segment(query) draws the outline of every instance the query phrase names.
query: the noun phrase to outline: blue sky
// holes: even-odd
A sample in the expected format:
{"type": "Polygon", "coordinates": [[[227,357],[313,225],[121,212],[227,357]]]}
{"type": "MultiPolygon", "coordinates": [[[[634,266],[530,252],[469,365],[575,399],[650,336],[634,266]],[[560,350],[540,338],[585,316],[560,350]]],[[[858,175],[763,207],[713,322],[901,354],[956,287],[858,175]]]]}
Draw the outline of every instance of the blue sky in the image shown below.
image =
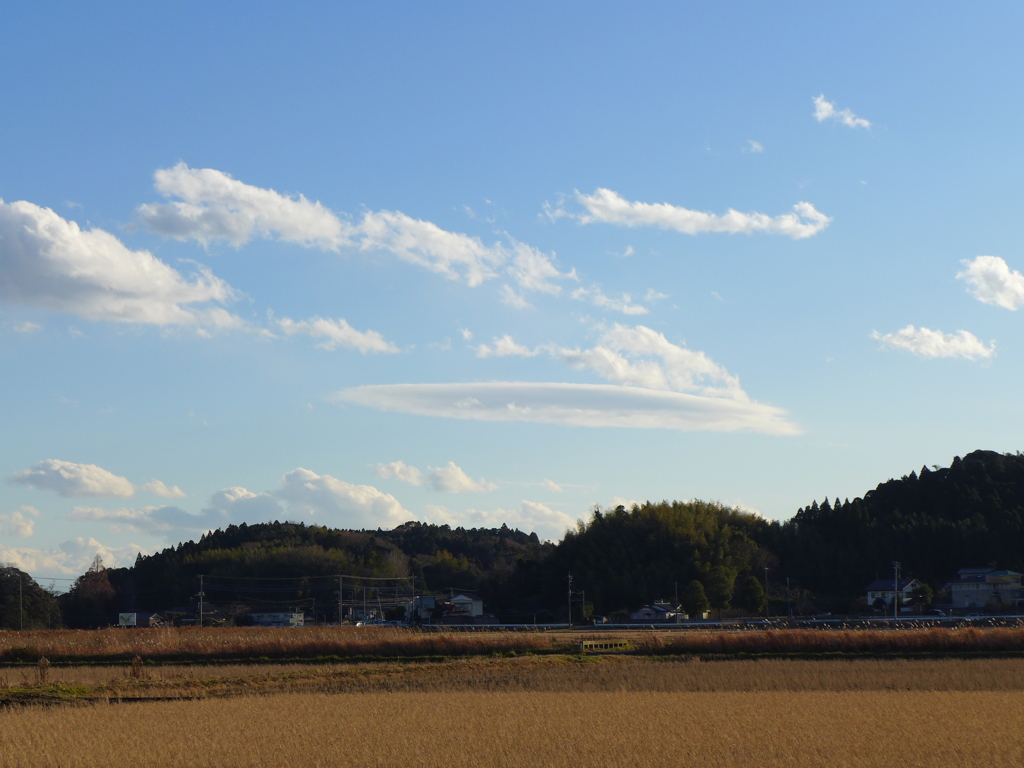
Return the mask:
{"type": "Polygon", "coordinates": [[[289,519],[346,527],[391,527],[406,520],[525,528],[555,540],[596,504],[691,498],[716,500],[784,520],[810,500],[860,495],[880,481],[978,449],[1020,449],[1024,259],[1021,247],[1020,8],[1014,4],[866,3],[855,8],[604,4],[307,4],[300,10],[225,3],[164,6],[22,3],[5,6],[0,35],[0,478],[0,558],[42,576],[75,576],[98,553],[114,565],[231,522],[289,519]]]}

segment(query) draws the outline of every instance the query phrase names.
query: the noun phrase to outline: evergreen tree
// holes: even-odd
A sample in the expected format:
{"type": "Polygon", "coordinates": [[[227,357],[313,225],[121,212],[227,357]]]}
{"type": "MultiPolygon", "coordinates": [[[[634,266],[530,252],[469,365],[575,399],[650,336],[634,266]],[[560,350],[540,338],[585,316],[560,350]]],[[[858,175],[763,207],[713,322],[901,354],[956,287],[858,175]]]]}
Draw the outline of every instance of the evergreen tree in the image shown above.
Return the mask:
{"type": "Polygon", "coordinates": [[[742,579],[736,588],[736,604],[751,614],[756,615],[763,613],[767,603],[764,589],[758,579],[752,574],[742,579]]]}
{"type": "Polygon", "coordinates": [[[682,599],[682,607],[690,619],[695,619],[702,618],[709,609],[710,605],[705,592],[703,584],[698,580],[693,580],[689,584],[683,594],[682,599]]]}

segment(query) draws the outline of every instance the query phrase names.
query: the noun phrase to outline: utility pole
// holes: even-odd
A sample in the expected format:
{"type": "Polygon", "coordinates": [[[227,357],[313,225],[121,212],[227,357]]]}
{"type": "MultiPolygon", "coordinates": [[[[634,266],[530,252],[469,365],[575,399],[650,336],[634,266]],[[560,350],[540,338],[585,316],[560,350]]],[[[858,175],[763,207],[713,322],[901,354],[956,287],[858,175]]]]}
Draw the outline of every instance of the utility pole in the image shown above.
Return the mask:
{"type": "Polygon", "coordinates": [[[788,619],[792,620],[793,616],[792,611],[791,601],[790,582],[788,575],[786,578],[786,587],[787,607],[788,619]]]}
{"type": "Polygon", "coordinates": [[[341,626],[343,622],[343,578],[340,574],[338,577],[339,581],[338,600],[338,612],[339,618],[338,625],[341,626]]]}
{"type": "Polygon", "coordinates": [[[894,616],[894,621],[898,620],[899,581],[899,571],[902,564],[898,561],[894,561],[892,564],[894,568],[894,594],[893,598],[894,616]]]}
{"type": "Polygon", "coordinates": [[[768,587],[768,577],[769,567],[764,567],[765,575],[765,611],[766,621],[769,617],[768,587]]]}
{"type": "Polygon", "coordinates": [[[568,575],[568,627],[572,629],[572,577],[571,572],[568,575]]]}
{"type": "Polygon", "coordinates": [[[19,570],[19,626],[20,630],[24,629],[23,622],[24,624],[23,597],[23,573],[19,570]]]}
{"type": "Polygon", "coordinates": [[[200,589],[198,595],[198,626],[203,627],[203,618],[204,612],[203,608],[204,588],[204,576],[200,574],[200,589]]]}

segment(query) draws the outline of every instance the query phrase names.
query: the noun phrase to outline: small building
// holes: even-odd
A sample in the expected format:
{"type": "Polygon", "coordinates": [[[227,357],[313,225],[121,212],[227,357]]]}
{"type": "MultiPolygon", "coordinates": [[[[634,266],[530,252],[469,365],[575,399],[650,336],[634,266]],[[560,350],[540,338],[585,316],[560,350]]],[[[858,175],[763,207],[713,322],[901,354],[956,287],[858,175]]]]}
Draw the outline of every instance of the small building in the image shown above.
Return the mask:
{"type": "Polygon", "coordinates": [[[451,618],[474,618],[483,616],[483,601],[462,594],[450,598],[447,616],[451,618]]]}
{"type": "Polygon", "coordinates": [[[1021,585],[1022,574],[1017,572],[987,568],[963,568],[958,571],[958,579],[949,584],[952,608],[990,608],[999,609],[1024,605],[1024,592],[1021,585]]]}
{"type": "Polygon", "coordinates": [[[256,625],[268,627],[304,627],[305,615],[302,611],[275,611],[273,612],[253,612],[248,614],[256,625]]]}
{"type": "Polygon", "coordinates": [[[913,602],[913,592],[923,586],[921,582],[914,578],[902,578],[897,585],[895,579],[877,579],[866,587],[868,606],[874,608],[882,605],[885,609],[890,609],[895,595],[898,593],[900,610],[904,610],[906,606],[910,606],[913,602]]]}
{"type": "MultiPolygon", "coordinates": [[[[679,622],[690,618],[680,605],[669,601],[655,600],[654,602],[630,614],[630,621],[657,622],[679,622]]],[[[706,611],[703,616],[693,618],[707,618],[708,614],[706,611]]]]}
{"type": "Polygon", "coordinates": [[[433,615],[436,605],[435,597],[431,595],[416,595],[413,601],[411,615],[421,622],[429,622],[433,615]]]}

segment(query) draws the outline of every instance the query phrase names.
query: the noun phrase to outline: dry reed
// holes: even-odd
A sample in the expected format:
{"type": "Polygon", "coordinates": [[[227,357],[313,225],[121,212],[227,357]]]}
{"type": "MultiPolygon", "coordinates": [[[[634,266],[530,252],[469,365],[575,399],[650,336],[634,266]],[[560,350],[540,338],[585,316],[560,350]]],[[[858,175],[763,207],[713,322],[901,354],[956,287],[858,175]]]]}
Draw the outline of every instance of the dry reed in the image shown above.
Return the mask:
{"type": "Polygon", "coordinates": [[[240,628],[164,628],[127,630],[116,628],[100,630],[47,630],[16,632],[0,632],[0,661],[35,661],[42,655],[54,660],[129,660],[136,656],[148,659],[350,657],[405,657],[452,656],[551,651],[553,646],[551,637],[535,633],[490,632],[475,634],[418,631],[409,629],[377,627],[240,628]]]}
{"type": "Polygon", "coordinates": [[[42,655],[56,662],[81,661],[129,661],[137,656],[149,661],[245,660],[303,658],[411,658],[564,652],[582,637],[627,640],[644,655],[781,655],[798,656],[854,654],[869,655],[987,655],[1024,654],[1024,627],[998,628],[957,627],[893,629],[786,629],[731,631],[666,631],[599,633],[476,632],[472,633],[425,631],[401,628],[311,627],[290,629],[262,628],[169,628],[0,632],[0,662],[36,662],[42,655]]]}
{"type": "Polygon", "coordinates": [[[472,766],[628,767],[665,766],[884,766],[929,767],[1023,764],[1024,735],[1015,714],[1024,702],[1021,692],[851,692],[665,693],[425,693],[326,695],[296,694],[273,697],[51,709],[30,708],[0,712],[0,766],[7,768],[88,768],[124,764],[173,768],[196,765],[288,767],[393,766],[462,768],[472,766]]]}
{"type": "MultiPolygon", "coordinates": [[[[75,699],[87,701],[278,694],[284,692],[446,692],[485,691],[586,692],[863,691],[1024,691],[1024,659],[900,659],[810,660],[790,659],[702,661],[612,656],[588,661],[549,656],[515,658],[466,657],[442,663],[270,664],[253,665],[111,666],[58,667],[51,669],[50,684],[76,690],[75,699]]],[[[0,698],[21,701],[44,700],[45,686],[38,686],[34,667],[8,669],[0,682],[0,698]]]]}

